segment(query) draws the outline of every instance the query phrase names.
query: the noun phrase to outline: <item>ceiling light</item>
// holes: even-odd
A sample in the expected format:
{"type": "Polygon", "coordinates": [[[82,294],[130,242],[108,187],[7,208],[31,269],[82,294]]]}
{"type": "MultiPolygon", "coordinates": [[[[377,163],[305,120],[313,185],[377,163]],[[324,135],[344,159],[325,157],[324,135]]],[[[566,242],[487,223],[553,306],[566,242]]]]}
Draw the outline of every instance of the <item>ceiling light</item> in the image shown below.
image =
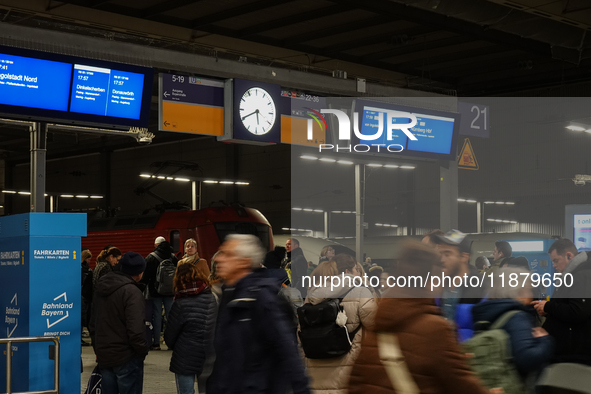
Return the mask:
{"type": "Polygon", "coordinates": [[[172,177],[166,177],[167,180],[174,180],[174,178],[172,177]]]}
{"type": "Polygon", "coordinates": [[[415,167],[413,166],[401,166],[398,168],[405,169],[415,169],[415,167]]]}
{"type": "Polygon", "coordinates": [[[506,205],[515,205],[515,202],[505,202],[506,205]]]}
{"type": "Polygon", "coordinates": [[[287,231],[291,230],[289,229],[291,228],[284,228],[286,227],[282,228],[282,230],[287,231]]]}
{"type": "Polygon", "coordinates": [[[293,208],[292,209],[292,210],[299,211],[303,210],[301,209],[303,208],[295,207],[293,208]]]}
{"type": "Polygon", "coordinates": [[[95,196],[90,196],[91,199],[102,199],[103,197],[104,196],[93,195],[95,196]]]}
{"type": "Polygon", "coordinates": [[[388,164],[383,166],[386,168],[399,168],[399,166],[397,165],[388,164]]]}
{"type": "Polygon", "coordinates": [[[18,194],[23,195],[31,195],[31,193],[29,192],[19,191],[18,194]]]}
{"type": "Polygon", "coordinates": [[[478,203],[476,202],[478,201],[474,200],[469,199],[471,200],[466,200],[467,203],[478,203]]]}
{"type": "Polygon", "coordinates": [[[497,201],[499,202],[495,202],[495,204],[500,205],[504,205],[505,203],[506,202],[501,202],[497,201]]]}
{"type": "Polygon", "coordinates": [[[323,210],[319,209],[315,209],[312,211],[316,212],[321,213],[325,212],[323,210]]]}
{"type": "Polygon", "coordinates": [[[183,178],[175,178],[176,181],[187,182],[191,181],[189,180],[191,179],[183,178]]]}
{"type": "Polygon", "coordinates": [[[379,226],[383,226],[383,224],[381,223],[377,223],[374,225],[379,226]]]}
{"type": "Polygon", "coordinates": [[[87,195],[76,195],[76,198],[80,198],[82,199],[89,198],[89,196],[87,195]]]}
{"type": "Polygon", "coordinates": [[[11,190],[3,190],[2,193],[12,194],[16,194],[18,192],[11,190]]]}
{"type": "Polygon", "coordinates": [[[163,176],[157,176],[157,179],[165,179],[165,177],[163,176]]]}
{"type": "Polygon", "coordinates": [[[218,182],[219,181],[211,180],[204,180],[203,183],[213,184],[217,184],[218,182]]]}
{"type": "Polygon", "coordinates": [[[485,201],[484,204],[494,204],[494,202],[492,201],[485,201]]]}
{"type": "Polygon", "coordinates": [[[466,202],[466,199],[460,198],[458,198],[457,201],[460,202],[466,202]]]}
{"type": "Polygon", "coordinates": [[[371,163],[366,165],[369,167],[377,167],[375,168],[384,167],[382,166],[384,165],[375,163],[371,163]]]}
{"type": "Polygon", "coordinates": [[[331,211],[332,213],[339,214],[342,212],[340,211],[331,211]]]}
{"type": "Polygon", "coordinates": [[[510,221],[508,220],[502,220],[503,223],[510,223],[510,221]]]}
{"type": "Polygon", "coordinates": [[[65,198],[74,198],[74,195],[64,194],[62,195],[60,195],[60,197],[65,198]]]}
{"type": "Polygon", "coordinates": [[[585,131],[585,128],[580,126],[570,125],[565,128],[574,131],[585,131]]]}
{"type": "Polygon", "coordinates": [[[328,162],[330,162],[333,163],[337,161],[335,159],[325,158],[320,158],[319,161],[328,162]]]}
{"type": "Polygon", "coordinates": [[[232,181],[219,181],[220,184],[234,184],[234,182],[232,181]]]}
{"type": "Polygon", "coordinates": [[[140,174],[140,177],[149,178],[151,178],[151,175],[147,174],[140,174]]]}
{"type": "Polygon", "coordinates": [[[487,221],[493,222],[496,220],[494,219],[489,219],[491,218],[487,219],[487,221]]]}
{"type": "Polygon", "coordinates": [[[249,185],[249,182],[235,182],[236,185],[249,185]]]}
{"type": "Polygon", "coordinates": [[[350,165],[354,164],[353,162],[344,160],[338,160],[337,163],[342,164],[350,165]]]}
{"type": "Polygon", "coordinates": [[[318,160],[318,158],[313,156],[305,155],[299,157],[302,159],[309,160],[318,160]]]}
{"type": "Polygon", "coordinates": [[[310,212],[311,212],[314,210],[310,208],[304,208],[303,211],[310,212]]]}
{"type": "Polygon", "coordinates": [[[353,212],[349,211],[342,211],[343,214],[350,214],[353,212]]]}

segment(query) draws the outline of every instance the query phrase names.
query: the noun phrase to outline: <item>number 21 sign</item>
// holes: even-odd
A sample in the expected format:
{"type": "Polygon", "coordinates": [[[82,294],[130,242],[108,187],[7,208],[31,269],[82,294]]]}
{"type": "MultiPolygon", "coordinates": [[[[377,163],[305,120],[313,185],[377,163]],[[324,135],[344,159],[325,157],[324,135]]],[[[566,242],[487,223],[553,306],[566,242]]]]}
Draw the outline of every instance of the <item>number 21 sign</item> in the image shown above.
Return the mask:
{"type": "Polygon", "coordinates": [[[466,102],[459,102],[458,105],[459,112],[461,115],[460,129],[459,134],[484,138],[489,138],[490,134],[490,111],[489,106],[485,105],[468,103],[466,102]]]}

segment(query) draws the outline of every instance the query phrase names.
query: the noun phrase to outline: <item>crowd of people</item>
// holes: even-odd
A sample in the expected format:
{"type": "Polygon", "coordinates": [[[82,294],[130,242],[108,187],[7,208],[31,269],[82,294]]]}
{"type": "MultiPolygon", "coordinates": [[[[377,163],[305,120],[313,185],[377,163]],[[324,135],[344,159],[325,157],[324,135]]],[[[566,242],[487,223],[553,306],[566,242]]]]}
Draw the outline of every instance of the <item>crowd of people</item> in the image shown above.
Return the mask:
{"type": "Polygon", "coordinates": [[[149,351],[161,350],[161,337],[172,352],[170,364],[179,394],[200,393],[313,393],[323,394],[368,393],[533,393],[543,371],[558,363],[591,364],[591,296],[591,256],[579,251],[569,239],[559,239],[547,250],[556,273],[573,275],[573,284],[557,286],[551,299],[532,284],[526,259],[513,256],[509,242],[496,242],[492,260],[484,258],[471,265],[471,244],[464,233],[454,230],[447,233],[435,229],[421,240],[404,239],[395,263],[387,271],[369,258],[361,263],[347,253],[336,254],[333,246],[323,248],[318,264],[308,262],[297,238],[290,238],[284,247],[265,252],[257,236],[229,234],[210,263],[199,257],[195,240],[186,240],[183,259],[177,259],[170,244],[161,236],[155,240],[155,251],[144,257],[109,245],[99,254],[94,272],[89,269],[90,250],[82,253],[83,324],[87,323],[102,379],[103,394],[142,393],[144,360],[149,351]],[[491,279],[486,286],[472,286],[470,279],[457,286],[452,282],[438,286],[388,286],[388,275],[421,278],[440,275],[480,279],[484,274],[491,279]],[[378,277],[371,285],[356,285],[355,277],[378,277]],[[504,280],[512,275],[527,279],[509,287],[504,280]],[[319,285],[334,277],[342,278],[337,285],[319,285]]]}

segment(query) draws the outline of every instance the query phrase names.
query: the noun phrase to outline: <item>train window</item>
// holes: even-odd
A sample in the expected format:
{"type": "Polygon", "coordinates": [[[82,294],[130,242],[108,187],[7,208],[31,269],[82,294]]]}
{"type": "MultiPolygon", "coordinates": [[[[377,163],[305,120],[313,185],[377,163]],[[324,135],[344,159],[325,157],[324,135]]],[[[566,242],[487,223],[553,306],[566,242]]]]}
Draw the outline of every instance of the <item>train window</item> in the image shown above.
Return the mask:
{"type": "Polygon", "coordinates": [[[249,234],[257,236],[260,240],[264,248],[268,250],[269,248],[269,228],[266,224],[247,222],[220,222],[215,224],[216,231],[221,244],[227,235],[232,234],[249,234]]]}
{"type": "Polygon", "coordinates": [[[180,232],[177,230],[175,230],[170,232],[170,237],[171,245],[173,248],[173,253],[178,253],[180,249],[180,232]]]}

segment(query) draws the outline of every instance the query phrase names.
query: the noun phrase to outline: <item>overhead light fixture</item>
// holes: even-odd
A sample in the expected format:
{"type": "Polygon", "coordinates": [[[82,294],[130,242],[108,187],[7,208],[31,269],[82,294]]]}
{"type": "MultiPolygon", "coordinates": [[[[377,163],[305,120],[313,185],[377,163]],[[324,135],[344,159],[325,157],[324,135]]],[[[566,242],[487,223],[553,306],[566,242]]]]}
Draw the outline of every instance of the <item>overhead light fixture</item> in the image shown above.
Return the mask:
{"type": "Polygon", "coordinates": [[[381,223],[376,223],[375,226],[380,226],[380,227],[384,225],[381,223]]]}
{"type": "Polygon", "coordinates": [[[470,199],[465,201],[468,203],[477,203],[477,201],[475,200],[470,199]]]}
{"type": "Polygon", "coordinates": [[[190,182],[190,179],[184,178],[175,178],[176,181],[185,182],[190,182]]]}
{"type": "Polygon", "coordinates": [[[90,198],[89,197],[88,195],[77,195],[74,197],[84,199],[86,198],[90,198]]]}
{"type": "Polygon", "coordinates": [[[405,169],[415,169],[415,167],[413,166],[401,166],[398,168],[405,169]]]}
{"type": "Polygon", "coordinates": [[[505,203],[506,202],[498,201],[496,202],[495,203],[495,204],[500,205],[504,205],[505,203]]]}
{"type": "Polygon", "coordinates": [[[314,210],[310,208],[304,208],[303,211],[310,212],[311,212],[314,210]]]}
{"type": "Polygon", "coordinates": [[[342,164],[348,165],[352,165],[355,164],[351,161],[342,160],[338,160],[337,163],[342,164]]]}
{"type": "Polygon", "coordinates": [[[314,209],[313,212],[323,213],[324,211],[320,209],[314,209]]]}
{"type": "Polygon", "coordinates": [[[64,194],[62,195],[60,195],[60,197],[65,198],[74,198],[74,195],[64,194]]]}
{"type": "Polygon", "coordinates": [[[304,155],[299,157],[302,159],[309,160],[318,160],[318,158],[314,156],[304,155]]]}
{"type": "Polygon", "coordinates": [[[492,201],[485,201],[484,204],[494,204],[494,202],[492,201]]]}
{"type": "Polygon", "coordinates": [[[163,176],[157,176],[157,179],[162,179],[162,180],[167,178],[163,176]]]}
{"type": "Polygon", "coordinates": [[[172,177],[166,177],[167,180],[174,180],[174,178],[172,177]]]}
{"type": "Polygon", "coordinates": [[[369,163],[371,164],[368,164],[365,166],[378,168],[380,167],[384,167],[383,166],[382,164],[374,163],[369,163]]]}
{"type": "Polygon", "coordinates": [[[515,202],[505,202],[506,205],[515,205],[515,202]]]}
{"type": "Polygon", "coordinates": [[[460,202],[466,202],[466,199],[460,198],[458,198],[457,201],[460,202]]]}
{"type": "Polygon", "coordinates": [[[2,193],[11,194],[15,194],[18,192],[11,190],[3,190],[2,193]]]}
{"type": "Polygon", "coordinates": [[[219,181],[219,184],[234,184],[234,182],[232,181],[219,181]]]}
{"type": "Polygon", "coordinates": [[[148,174],[140,174],[140,177],[147,178],[151,178],[152,176],[148,174]]]}
{"type": "Polygon", "coordinates": [[[235,185],[249,185],[249,182],[235,182],[235,185]]]}
{"type": "Polygon", "coordinates": [[[570,125],[565,128],[574,131],[584,131],[587,130],[583,127],[575,125],[570,125]]]}
{"type": "Polygon", "coordinates": [[[341,211],[331,211],[331,213],[339,214],[343,212],[341,211]]]}
{"type": "Polygon", "coordinates": [[[217,184],[218,182],[219,181],[211,180],[204,180],[203,183],[213,184],[217,184]]]}
{"type": "Polygon", "coordinates": [[[303,208],[295,207],[293,208],[292,209],[292,210],[299,211],[303,210],[301,209],[303,208]]]}
{"type": "Polygon", "coordinates": [[[328,162],[330,162],[333,163],[337,161],[335,159],[325,158],[320,158],[319,161],[328,162]]]}
{"type": "Polygon", "coordinates": [[[92,199],[101,199],[104,197],[102,196],[94,195],[89,197],[92,199]]]}
{"type": "Polygon", "coordinates": [[[18,194],[23,195],[31,195],[31,194],[30,192],[20,191],[19,190],[18,194]]]}
{"type": "Polygon", "coordinates": [[[396,165],[388,164],[383,166],[386,168],[399,168],[399,165],[396,165]]]}

